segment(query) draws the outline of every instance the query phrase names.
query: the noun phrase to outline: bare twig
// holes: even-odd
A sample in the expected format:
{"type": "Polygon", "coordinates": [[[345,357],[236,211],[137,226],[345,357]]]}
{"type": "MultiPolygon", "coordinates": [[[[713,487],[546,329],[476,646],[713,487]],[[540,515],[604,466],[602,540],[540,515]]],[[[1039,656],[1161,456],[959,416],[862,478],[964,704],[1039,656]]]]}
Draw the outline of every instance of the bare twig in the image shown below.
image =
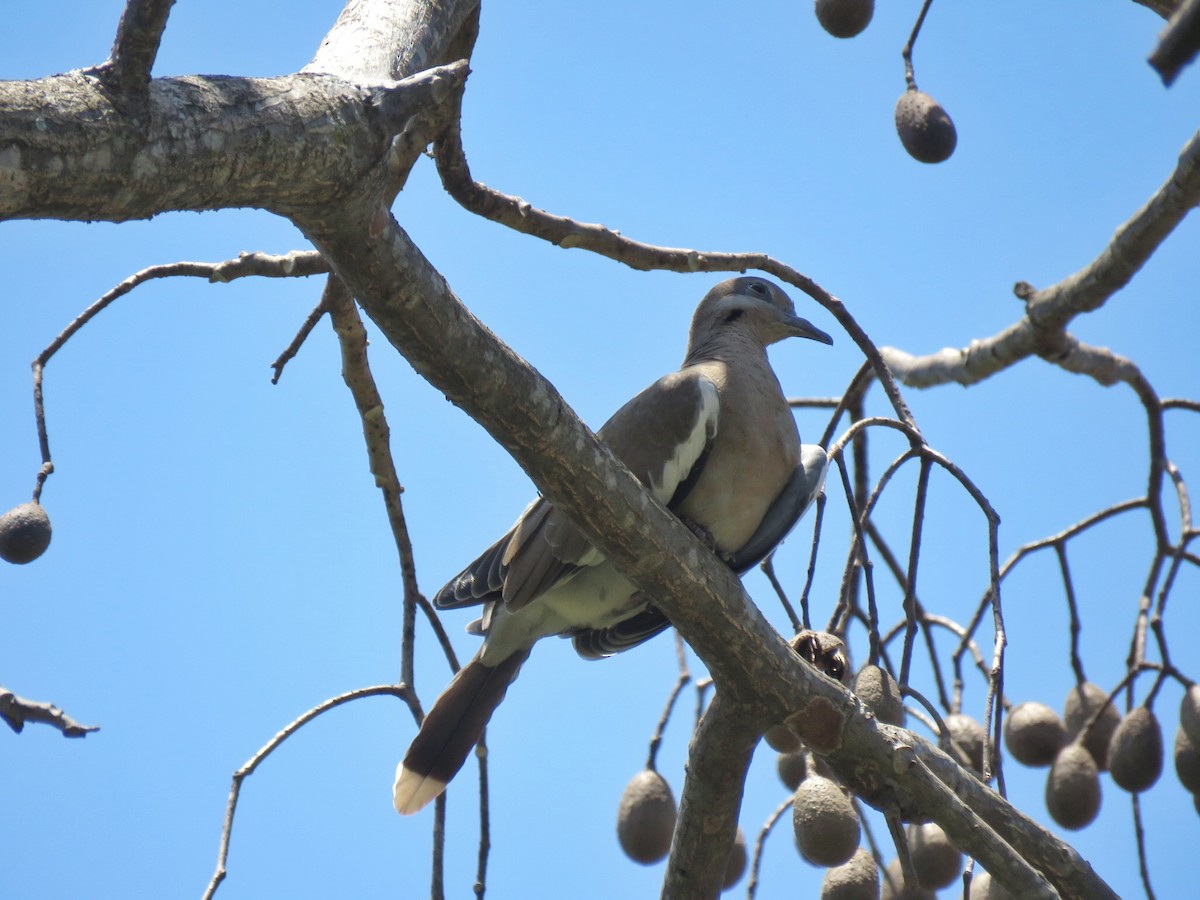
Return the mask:
{"type": "Polygon", "coordinates": [[[656,760],[658,751],[662,741],[664,732],[678,698],[682,690],[692,679],[687,662],[686,646],[678,631],[673,631],[679,676],[675,685],[671,692],[651,740],[645,769],[656,770],[656,760]]]}
{"type": "Polygon", "coordinates": [[[278,384],[287,363],[297,355],[301,347],[317,324],[327,311],[323,298],[308,315],[289,344],[271,365],[274,373],[271,379],[271,384],[278,384]]]}
{"type": "Polygon", "coordinates": [[[421,715],[410,690],[403,683],[359,688],[334,697],[309,710],[281,730],[233,774],[231,787],[219,847],[216,869],[203,895],[203,900],[211,900],[219,886],[227,875],[227,860],[233,824],[243,781],[285,741],[306,724],[326,712],[351,701],[374,696],[391,696],[404,700],[419,723],[421,715]]]}
{"type": "Polygon", "coordinates": [[[761,829],[756,839],[752,858],[750,875],[747,886],[747,900],[754,900],[758,889],[761,861],[766,839],[777,823],[793,805],[793,797],[789,796],[769,816],[761,829]]]}
{"type": "Polygon", "coordinates": [[[214,283],[224,283],[248,276],[277,277],[300,277],[327,272],[328,266],[319,253],[294,251],[283,255],[257,253],[243,253],[236,258],[217,263],[195,262],[179,262],[148,267],[123,280],[90,305],[57,336],[35,359],[32,364],[35,414],[42,464],[37,477],[33,500],[37,502],[46,479],[54,470],[50,451],[44,411],[43,392],[44,369],[51,358],[76,334],[97,315],[118,299],[148,281],[172,277],[200,277],[214,283]]]}
{"type": "MultiPolygon", "coordinates": [[[[682,272],[726,272],[756,269],[772,275],[800,289],[834,316],[870,362],[898,417],[916,431],[916,424],[875,344],[842,303],[812,279],[790,266],[764,254],[748,253],[702,252],[692,249],[663,247],[632,240],[603,225],[583,223],[535,208],[523,199],[501,193],[472,179],[462,144],[460,111],[455,112],[449,125],[434,145],[436,165],[446,190],[469,211],[523,233],[537,237],[564,248],[581,248],[615,260],[638,270],[662,270],[682,272]]],[[[461,95],[455,95],[452,101],[461,104],[461,95]]]]}

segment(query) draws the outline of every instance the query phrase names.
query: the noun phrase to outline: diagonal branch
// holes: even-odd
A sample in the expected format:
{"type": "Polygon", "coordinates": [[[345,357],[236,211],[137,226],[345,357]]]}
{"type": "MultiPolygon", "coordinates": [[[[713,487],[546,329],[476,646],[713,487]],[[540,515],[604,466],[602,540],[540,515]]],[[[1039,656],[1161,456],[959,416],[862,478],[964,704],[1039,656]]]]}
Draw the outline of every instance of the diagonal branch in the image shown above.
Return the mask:
{"type": "MultiPolygon", "coordinates": [[[[876,723],[841,685],[819,675],[799,658],[748,599],[739,581],[680,521],[661,507],[580,421],[550,384],[478,322],[453,294],[446,282],[393,220],[372,235],[375,210],[332,206],[295,220],[333,266],[389,340],[430,383],[484,426],[527,472],[544,495],[573,520],[584,535],[657,602],[712,673],[719,693],[738,713],[731,740],[783,720],[802,723],[802,739],[827,757],[844,783],[861,796],[880,796],[881,791],[906,796],[913,806],[937,817],[941,794],[924,766],[896,766],[897,754],[921,740],[907,732],[889,732],[876,723]]],[[[1113,897],[1084,860],[986,788],[967,802],[1065,896],[1113,897]]],[[[689,832],[688,858],[725,857],[729,847],[725,829],[700,829],[689,832]]],[[[985,864],[1005,865],[994,844],[967,829],[952,836],[985,864]]],[[[736,793],[721,791],[711,805],[698,804],[687,817],[724,819],[735,811],[736,793]]],[[[693,896],[672,891],[685,853],[679,851],[668,866],[666,897],[693,896]]],[[[928,766],[942,779],[974,780],[951,764],[949,772],[928,766]]],[[[705,895],[718,893],[719,881],[688,884],[705,895]]]]}
{"type": "Polygon", "coordinates": [[[952,382],[970,386],[1032,355],[1050,356],[1060,335],[1075,316],[1098,309],[1130,281],[1174,229],[1200,201],[1200,132],[1187,143],[1170,178],[1134,216],[1118,229],[1109,245],[1085,268],[1054,285],[1038,292],[1026,285],[1017,286],[1028,304],[1024,317],[995,336],[973,341],[962,349],[947,348],[925,356],[915,356],[893,347],[880,348],[885,361],[905,385],[924,388],[952,382]]]}

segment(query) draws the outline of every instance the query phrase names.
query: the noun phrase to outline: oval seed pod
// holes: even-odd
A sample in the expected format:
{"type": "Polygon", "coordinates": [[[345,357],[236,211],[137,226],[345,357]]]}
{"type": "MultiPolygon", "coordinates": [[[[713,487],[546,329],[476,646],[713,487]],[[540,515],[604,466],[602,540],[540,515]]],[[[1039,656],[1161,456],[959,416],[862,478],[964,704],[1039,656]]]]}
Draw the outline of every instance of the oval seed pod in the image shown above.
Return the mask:
{"type": "Polygon", "coordinates": [[[1181,702],[1180,715],[1180,724],[1186,733],[1191,743],[1196,747],[1200,747],[1200,684],[1193,684],[1185,693],[1181,702]]]}
{"type": "Polygon", "coordinates": [[[899,859],[893,859],[885,868],[880,896],[881,900],[937,900],[937,895],[935,891],[921,887],[917,885],[906,887],[899,859]]]}
{"type": "Polygon", "coordinates": [[[1079,743],[1070,743],[1061,750],[1050,770],[1046,788],[1046,805],[1051,816],[1062,827],[1072,830],[1078,830],[1093,822],[1101,806],[1101,790],[1097,765],[1091,753],[1079,743]]]}
{"type": "Polygon", "coordinates": [[[738,883],[743,875],[747,866],[748,858],[745,834],[739,825],[727,860],[725,876],[722,887],[722,891],[728,890],[738,883]]]}
{"type": "Polygon", "coordinates": [[[823,29],[832,36],[840,38],[851,38],[864,31],[873,17],[874,7],[874,0],[816,0],[815,7],[816,16],[823,29]]]}
{"type": "Polygon", "coordinates": [[[959,713],[953,713],[946,716],[944,720],[952,742],[965,758],[965,763],[978,774],[982,774],[984,749],[987,738],[982,725],[972,717],[959,713]]]}
{"type": "Polygon", "coordinates": [[[876,862],[871,853],[864,847],[859,847],[848,861],[838,866],[828,869],[823,879],[820,900],[876,900],[879,896],[879,874],[876,862]]]}
{"type": "Polygon", "coordinates": [[[31,502],[16,506],[0,516],[0,558],[15,564],[26,564],[40,557],[51,541],[52,531],[50,520],[43,507],[38,503],[31,502]]]}
{"type": "Polygon", "coordinates": [[[1010,892],[997,882],[994,881],[989,873],[976,868],[972,877],[969,900],[1014,900],[1010,892]]]}
{"type": "Polygon", "coordinates": [[[941,827],[933,822],[919,825],[910,825],[908,829],[908,841],[914,869],[923,888],[937,890],[948,886],[958,878],[963,866],[963,855],[950,841],[941,827]]]}
{"type": "Polygon", "coordinates": [[[860,837],[860,824],[852,803],[842,788],[832,780],[813,774],[803,781],[795,794],[793,802],[793,823],[797,848],[806,861],[819,866],[835,866],[843,864],[851,858],[858,846],[860,837]]]}
{"type": "Polygon", "coordinates": [[[1191,793],[1200,795],[1200,752],[1181,725],[1177,730],[1174,745],[1174,762],[1177,775],[1181,784],[1191,793]]]}
{"type": "Polygon", "coordinates": [[[905,721],[905,713],[902,696],[898,685],[889,672],[877,665],[868,664],[862,667],[855,676],[853,690],[860,700],[872,710],[879,721],[903,727],[905,721]]]}
{"type": "Polygon", "coordinates": [[[1108,765],[1114,782],[1120,787],[1132,793],[1144,792],[1157,781],[1161,774],[1163,766],[1163,739],[1160,725],[1152,710],[1143,706],[1134,709],[1124,718],[1114,732],[1108,750],[1108,765]]]}
{"type": "Polygon", "coordinates": [[[1011,756],[1024,765],[1034,767],[1049,766],[1066,741],[1066,727],[1056,712],[1047,705],[1031,700],[1014,707],[1005,720],[1004,731],[1005,744],[1011,756]]]}
{"type": "Polygon", "coordinates": [[[807,762],[804,752],[797,753],[780,753],[777,758],[777,774],[785,786],[792,792],[796,791],[806,774],[807,770],[807,762]]]}
{"type": "Polygon", "coordinates": [[[802,744],[801,740],[795,732],[785,724],[781,723],[767,729],[763,736],[766,743],[774,750],[779,753],[795,753],[801,750],[802,744]]]}
{"type": "Polygon", "coordinates": [[[941,105],[928,94],[910,88],[898,99],[894,115],[897,132],[906,151],[916,160],[926,163],[940,163],[949,158],[954,152],[957,142],[956,129],[952,120],[941,105]]]}
{"type": "Polygon", "coordinates": [[[676,819],[676,806],[670,787],[658,772],[647,769],[635,775],[625,788],[619,804],[617,826],[618,839],[623,850],[632,860],[644,864],[652,864],[665,858],[669,852],[676,819]]]}
{"type": "MultiPolygon", "coordinates": [[[[1095,683],[1085,682],[1070,689],[1065,702],[1063,717],[1066,725],[1068,740],[1074,740],[1088,720],[1108,699],[1106,692],[1095,683]]],[[[1100,771],[1106,770],[1108,747],[1113,733],[1121,720],[1121,714],[1112,703],[1108,703],[1098,719],[1085,736],[1084,745],[1091,753],[1100,771]]]]}

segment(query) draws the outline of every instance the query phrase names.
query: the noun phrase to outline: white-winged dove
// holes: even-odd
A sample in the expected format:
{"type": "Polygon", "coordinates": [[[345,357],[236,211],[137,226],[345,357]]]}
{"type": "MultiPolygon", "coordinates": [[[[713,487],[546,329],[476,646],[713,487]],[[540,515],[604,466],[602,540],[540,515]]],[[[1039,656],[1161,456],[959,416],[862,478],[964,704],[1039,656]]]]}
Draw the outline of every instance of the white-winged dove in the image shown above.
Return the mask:
{"type": "MultiPolygon", "coordinates": [[[[832,343],[830,336],[796,315],[792,301],[778,286],[758,277],[739,277],[719,283],[702,300],[693,318],[686,357],[680,369],[661,378],[620,408],[597,434],[657,499],[698,532],[739,575],[761,561],[783,538],[823,488],[827,459],[822,447],[801,444],[793,415],[767,358],[766,346],[792,336],[832,343]]],[[[429,711],[396,774],[394,804],[399,813],[413,814],[439,795],[461,767],[536,641],[548,635],[570,636],[581,657],[599,659],[641,643],[670,626],[667,618],[547,501],[540,498],[527,507],[510,531],[440,590],[434,603],[442,609],[482,603],[482,618],[468,628],[485,636],[478,654],[460,670],[429,711]]]]}

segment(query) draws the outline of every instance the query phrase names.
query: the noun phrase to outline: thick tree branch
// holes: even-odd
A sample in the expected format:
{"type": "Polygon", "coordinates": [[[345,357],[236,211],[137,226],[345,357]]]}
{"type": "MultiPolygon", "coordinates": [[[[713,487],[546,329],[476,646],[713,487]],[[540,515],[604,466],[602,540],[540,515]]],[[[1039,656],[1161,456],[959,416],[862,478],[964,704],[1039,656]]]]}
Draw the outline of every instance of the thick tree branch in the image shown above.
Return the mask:
{"type": "Polygon", "coordinates": [[[729,848],[735,838],[746,773],[760,736],[760,729],[745,717],[735,703],[727,702],[722,691],[718,690],[693,736],[670,859],[664,880],[663,897],[705,897],[713,884],[720,885],[726,871],[727,855],[710,848],[729,848]]]}
{"type": "Polygon", "coordinates": [[[380,162],[414,114],[428,112],[461,87],[468,71],[464,62],[422,72],[403,81],[363,86],[327,76],[299,75],[268,79],[194,76],[153,80],[148,87],[148,125],[142,127],[116,106],[98,78],[81,71],[34,81],[0,82],[0,219],[25,218],[126,221],[172,210],[203,210],[247,206],[283,211],[346,197],[377,176],[380,162]]]}
{"type": "Polygon", "coordinates": [[[402,78],[444,62],[467,57],[463,47],[454,46],[465,25],[478,18],[479,0],[426,0],[410,3],[399,3],[394,0],[349,0],[304,72],[336,75],[350,81],[372,82],[402,78]]]}

